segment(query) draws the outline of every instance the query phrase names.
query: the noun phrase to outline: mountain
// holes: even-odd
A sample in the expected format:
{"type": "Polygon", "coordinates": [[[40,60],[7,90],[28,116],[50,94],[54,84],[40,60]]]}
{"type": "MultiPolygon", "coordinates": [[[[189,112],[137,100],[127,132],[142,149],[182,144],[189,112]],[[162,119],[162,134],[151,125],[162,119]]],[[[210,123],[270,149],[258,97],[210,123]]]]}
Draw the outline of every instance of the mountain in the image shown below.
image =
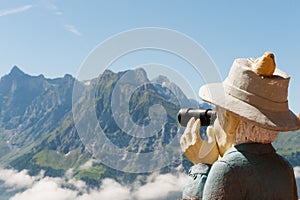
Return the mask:
{"type": "MultiPolygon", "coordinates": [[[[38,175],[42,169],[47,176],[62,177],[71,170],[72,174],[76,179],[81,180],[93,187],[98,187],[101,180],[105,178],[112,178],[121,183],[132,183],[138,180],[142,185],[146,181],[149,169],[158,163],[163,163],[160,169],[156,173],[166,173],[180,170],[187,171],[192,164],[184,158],[178,157],[179,144],[170,147],[168,152],[156,151],[166,147],[173,141],[178,141],[180,130],[177,121],[177,113],[180,108],[185,107],[201,108],[206,109],[212,107],[205,103],[199,105],[195,100],[188,99],[177,85],[173,83],[165,76],[158,76],[152,80],[148,79],[146,72],[142,69],[130,70],[116,73],[109,70],[105,71],[95,79],[87,81],[79,81],[70,75],[66,75],[62,78],[48,79],[42,75],[36,76],[31,76],[23,72],[15,65],[10,73],[0,78],[0,163],[4,166],[20,170],[27,169],[30,175],[38,175]],[[105,138],[109,140],[112,145],[119,149],[117,156],[104,141],[99,141],[90,134],[87,140],[80,130],[83,126],[87,133],[94,133],[96,129],[92,125],[92,120],[85,120],[91,113],[95,113],[96,122],[105,134],[105,138]],[[103,164],[104,157],[117,159],[117,165],[109,167],[103,164]],[[99,143],[97,151],[103,152],[98,155],[92,154],[95,146],[95,141],[99,143]],[[148,160],[140,160],[143,154],[152,153],[148,160]],[[138,165],[142,172],[145,167],[144,173],[133,173],[138,165]],[[139,155],[131,158],[130,154],[139,155]],[[98,156],[103,157],[100,163],[98,156]],[[120,168],[130,173],[122,172],[120,168]],[[175,158],[168,158],[169,154],[175,158]],[[91,105],[85,103],[91,101],[91,105]]],[[[281,133],[274,144],[279,153],[283,155],[295,166],[300,165],[299,132],[281,133]]]]}
{"type": "Polygon", "coordinates": [[[283,155],[293,166],[300,166],[300,130],[296,131],[293,131],[281,133],[279,135],[273,143],[274,146],[279,154],[283,155]]]}
{"type": "Polygon", "coordinates": [[[5,140],[6,145],[2,145],[1,152],[2,150],[1,162],[6,162],[33,148],[37,142],[41,140],[55,130],[70,113],[72,103],[71,99],[73,86],[75,79],[70,75],[66,75],[62,78],[52,79],[46,79],[43,75],[35,76],[31,76],[24,73],[19,68],[15,66],[8,75],[1,78],[0,83],[0,125],[2,144],[5,140]]]}
{"type": "MultiPolygon", "coordinates": [[[[90,108],[83,106],[85,99],[84,93],[88,91],[95,91],[94,97],[96,114],[98,122],[111,142],[125,152],[124,157],[129,152],[140,154],[152,152],[157,148],[163,148],[178,135],[177,113],[181,106],[198,107],[197,103],[186,98],[180,88],[166,78],[161,76],[153,80],[149,80],[146,73],[143,69],[130,70],[116,73],[107,70],[96,79],[85,82],[79,82],[69,74],[61,78],[47,79],[43,75],[35,76],[27,75],[15,66],[10,73],[0,79],[0,161],[4,166],[8,166],[19,170],[28,169],[30,174],[36,175],[43,169],[48,176],[63,176],[69,169],[73,169],[74,176],[92,185],[98,185],[101,179],[108,177],[118,179],[121,183],[135,180],[138,175],[121,172],[95,161],[89,169],[81,169],[81,166],[93,157],[88,147],[83,142],[75,127],[72,111],[72,96],[75,83],[81,96],[75,104],[79,106],[80,117],[90,112],[90,108]],[[131,121],[141,127],[159,124],[160,119],[158,119],[160,108],[152,105],[162,105],[166,113],[166,122],[160,131],[148,137],[135,137],[127,133],[130,128],[123,127],[114,119],[112,105],[112,101],[119,105],[118,116],[126,123],[131,121]],[[129,106],[128,114],[122,110],[129,106]],[[157,117],[152,119],[148,111],[157,117]],[[117,96],[113,97],[116,92],[117,96]]],[[[182,165],[182,158],[161,169],[161,173],[168,172],[182,165]]],[[[153,162],[164,162],[165,158],[158,154],[153,156],[153,162]]],[[[133,160],[132,165],[127,164],[126,169],[130,171],[137,160],[133,160]]],[[[187,170],[191,163],[184,159],[184,166],[187,170]]],[[[147,129],[141,129],[141,134],[147,134],[147,129]]],[[[105,156],[113,156],[107,152],[105,156]]],[[[178,146],[174,147],[179,150],[178,146]]]]}

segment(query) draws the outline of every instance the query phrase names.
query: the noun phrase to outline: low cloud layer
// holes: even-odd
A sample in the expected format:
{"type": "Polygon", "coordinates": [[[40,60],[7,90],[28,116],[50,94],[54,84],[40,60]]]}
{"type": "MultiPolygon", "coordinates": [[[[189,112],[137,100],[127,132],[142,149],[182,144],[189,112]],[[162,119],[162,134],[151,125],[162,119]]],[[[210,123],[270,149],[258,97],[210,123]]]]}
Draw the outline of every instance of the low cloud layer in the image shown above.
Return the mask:
{"type": "Polygon", "coordinates": [[[40,174],[40,176],[29,176],[27,170],[23,170],[19,172],[15,170],[11,169],[1,169],[0,172],[0,180],[2,180],[7,187],[11,187],[15,189],[19,189],[31,187],[35,181],[36,181],[40,178],[39,177],[43,176],[43,173],[40,174]]]}
{"type": "MultiPolygon", "coordinates": [[[[85,182],[72,178],[69,173],[64,177],[60,178],[46,177],[42,171],[38,176],[30,176],[26,170],[18,171],[10,169],[0,169],[0,181],[3,182],[2,187],[9,191],[17,191],[9,200],[54,200],[88,200],[101,199],[105,200],[107,199],[130,200],[165,200],[172,195],[176,194],[180,195],[184,181],[186,180],[186,175],[181,173],[175,174],[162,174],[149,176],[146,184],[142,185],[137,184],[129,185],[122,185],[114,180],[112,179],[105,179],[103,180],[99,189],[92,189],[87,186],[85,182]]],[[[294,171],[298,182],[300,179],[300,167],[295,167],[294,171]]]]}
{"type": "Polygon", "coordinates": [[[71,200],[76,198],[77,196],[77,192],[67,189],[61,187],[61,180],[48,177],[45,177],[37,182],[31,187],[24,191],[25,192],[18,193],[11,198],[11,200],[23,200],[27,199],[34,200],[42,200],[40,199],[47,200],[54,200],[52,199],[59,200],[71,200]]]}
{"type": "Polygon", "coordinates": [[[146,184],[141,186],[137,186],[139,184],[132,184],[136,186],[122,185],[114,180],[112,179],[104,179],[101,183],[101,187],[98,189],[91,189],[82,181],[76,180],[68,175],[62,178],[45,177],[43,173],[37,176],[30,176],[26,170],[18,172],[19,171],[8,169],[0,169],[0,181],[4,182],[3,187],[10,191],[14,191],[18,192],[9,199],[12,200],[54,200],[88,200],[101,199],[105,200],[107,199],[130,200],[136,199],[141,200],[152,200],[167,199],[170,194],[178,193],[180,195],[183,183],[187,176],[183,174],[175,174],[153,175],[149,177],[146,184]]]}
{"type": "Polygon", "coordinates": [[[161,199],[166,199],[170,193],[175,192],[180,192],[181,194],[183,184],[186,179],[186,175],[182,174],[175,176],[171,174],[162,174],[164,175],[159,175],[155,177],[150,177],[145,185],[141,186],[134,194],[135,198],[140,200],[161,199]]]}

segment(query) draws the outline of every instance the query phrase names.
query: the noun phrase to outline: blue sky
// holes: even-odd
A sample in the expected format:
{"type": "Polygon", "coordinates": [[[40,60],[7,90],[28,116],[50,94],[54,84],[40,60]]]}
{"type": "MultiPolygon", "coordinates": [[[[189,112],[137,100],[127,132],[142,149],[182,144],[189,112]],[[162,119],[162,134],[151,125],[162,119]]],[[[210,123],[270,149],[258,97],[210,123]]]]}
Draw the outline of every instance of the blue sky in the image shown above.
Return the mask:
{"type": "MultiPolygon", "coordinates": [[[[266,51],[271,51],[275,53],[277,66],[291,75],[289,94],[290,108],[299,115],[300,111],[300,95],[299,91],[300,81],[300,11],[300,1],[227,1],[161,1],[157,0],[147,1],[136,0],[128,1],[116,0],[106,1],[51,0],[31,1],[2,1],[0,5],[0,56],[0,77],[8,73],[14,64],[27,73],[34,75],[43,74],[47,77],[55,77],[62,76],[67,73],[76,76],[82,62],[97,45],[111,36],[130,29],[148,27],[158,27],[172,29],[187,35],[203,46],[215,63],[221,74],[222,78],[225,78],[234,59],[241,57],[259,57],[266,51]]],[[[130,68],[132,63],[121,63],[126,67],[130,68]]],[[[198,88],[202,83],[198,85],[193,83],[193,88],[198,88]]]]}

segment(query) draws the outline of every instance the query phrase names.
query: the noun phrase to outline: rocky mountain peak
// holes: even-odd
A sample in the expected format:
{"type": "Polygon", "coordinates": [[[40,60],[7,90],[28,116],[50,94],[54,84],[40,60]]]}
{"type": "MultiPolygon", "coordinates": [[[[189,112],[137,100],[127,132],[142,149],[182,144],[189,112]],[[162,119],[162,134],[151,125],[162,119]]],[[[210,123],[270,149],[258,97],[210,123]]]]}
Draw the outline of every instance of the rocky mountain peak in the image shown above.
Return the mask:
{"type": "Polygon", "coordinates": [[[9,74],[7,75],[15,77],[17,76],[17,77],[21,76],[26,75],[19,67],[15,65],[11,70],[9,74]]]}
{"type": "Polygon", "coordinates": [[[168,78],[166,76],[160,75],[158,76],[152,80],[152,82],[158,84],[162,85],[164,83],[169,83],[170,82],[168,78]]]}
{"type": "Polygon", "coordinates": [[[147,75],[144,69],[140,68],[137,69],[124,71],[125,75],[124,77],[122,73],[122,80],[123,82],[127,82],[133,84],[142,84],[148,82],[149,82],[147,75]]]}
{"type": "Polygon", "coordinates": [[[148,80],[147,74],[146,73],[144,69],[142,68],[137,68],[139,69],[135,69],[134,71],[137,77],[137,79],[143,82],[147,82],[148,80]]]}

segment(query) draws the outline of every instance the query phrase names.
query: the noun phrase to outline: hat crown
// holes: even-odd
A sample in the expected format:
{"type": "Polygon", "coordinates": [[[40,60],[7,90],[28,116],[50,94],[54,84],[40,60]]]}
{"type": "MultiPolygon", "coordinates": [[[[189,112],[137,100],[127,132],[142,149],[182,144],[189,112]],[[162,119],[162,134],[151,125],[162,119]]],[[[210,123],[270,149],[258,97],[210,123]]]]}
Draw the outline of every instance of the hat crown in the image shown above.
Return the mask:
{"type": "MultiPolygon", "coordinates": [[[[269,109],[276,109],[272,103],[281,103],[286,104],[288,95],[288,87],[290,78],[287,74],[280,70],[276,68],[274,75],[270,77],[264,77],[257,74],[253,71],[251,67],[253,60],[245,58],[235,59],[228,76],[224,82],[224,85],[242,91],[246,94],[257,97],[257,99],[268,101],[270,102],[269,109]]],[[[285,105],[286,109],[289,108],[285,105]]]]}

